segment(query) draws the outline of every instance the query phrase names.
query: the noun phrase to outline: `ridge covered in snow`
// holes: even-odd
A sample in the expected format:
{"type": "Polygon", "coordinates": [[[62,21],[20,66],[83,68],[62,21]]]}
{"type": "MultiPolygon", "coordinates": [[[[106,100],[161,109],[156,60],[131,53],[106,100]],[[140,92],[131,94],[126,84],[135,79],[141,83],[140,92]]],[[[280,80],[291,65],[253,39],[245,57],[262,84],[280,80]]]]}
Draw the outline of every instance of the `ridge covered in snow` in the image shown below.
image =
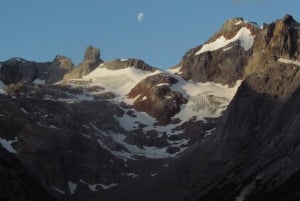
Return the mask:
{"type": "Polygon", "coordinates": [[[223,36],[222,36],[218,38],[214,41],[210,43],[204,44],[200,50],[195,53],[195,55],[198,55],[205,52],[218,50],[218,49],[226,47],[229,44],[238,40],[240,43],[240,44],[246,51],[250,49],[253,45],[255,36],[254,36],[248,28],[244,27],[242,28],[241,28],[233,38],[229,39],[227,39],[223,36]]]}

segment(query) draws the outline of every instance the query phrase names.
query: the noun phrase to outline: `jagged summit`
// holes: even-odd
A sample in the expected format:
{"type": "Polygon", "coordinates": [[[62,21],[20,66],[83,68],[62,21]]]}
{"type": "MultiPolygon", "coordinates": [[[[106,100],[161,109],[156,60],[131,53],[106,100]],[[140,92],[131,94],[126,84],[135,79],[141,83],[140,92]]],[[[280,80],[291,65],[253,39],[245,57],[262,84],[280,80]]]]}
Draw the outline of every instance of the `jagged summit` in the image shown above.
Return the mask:
{"type": "Polygon", "coordinates": [[[192,79],[193,81],[202,82],[210,81],[220,83],[224,85],[228,84],[233,86],[237,80],[242,79],[244,68],[248,61],[251,55],[254,41],[256,36],[262,31],[256,24],[248,22],[240,18],[235,18],[225,22],[219,31],[205,43],[188,51],[183,57],[181,62],[177,65],[179,74],[186,80],[192,79]]]}

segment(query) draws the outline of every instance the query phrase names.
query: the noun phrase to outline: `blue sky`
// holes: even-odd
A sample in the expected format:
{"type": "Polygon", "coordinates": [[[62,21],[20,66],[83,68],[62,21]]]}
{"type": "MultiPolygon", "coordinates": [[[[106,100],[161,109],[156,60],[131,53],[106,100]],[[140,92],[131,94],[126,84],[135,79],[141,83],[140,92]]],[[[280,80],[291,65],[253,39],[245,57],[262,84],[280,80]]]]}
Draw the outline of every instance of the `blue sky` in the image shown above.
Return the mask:
{"type": "Polygon", "coordinates": [[[76,65],[82,61],[85,48],[89,45],[101,48],[101,56],[103,60],[111,60],[115,58],[140,58],[151,65],[162,68],[170,67],[176,65],[187,50],[203,43],[217,31],[226,20],[235,17],[242,17],[249,21],[255,21],[262,25],[263,21],[268,23],[283,17],[287,13],[292,14],[296,20],[300,22],[300,0],[294,0],[213,0],[203,1],[197,0],[0,0],[0,22],[1,26],[0,39],[0,61],[6,60],[12,57],[21,57],[28,60],[41,61],[51,61],[57,54],[70,57],[76,65]],[[139,12],[144,12],[144,21],[138,22],[137,16],[139,12]]]}

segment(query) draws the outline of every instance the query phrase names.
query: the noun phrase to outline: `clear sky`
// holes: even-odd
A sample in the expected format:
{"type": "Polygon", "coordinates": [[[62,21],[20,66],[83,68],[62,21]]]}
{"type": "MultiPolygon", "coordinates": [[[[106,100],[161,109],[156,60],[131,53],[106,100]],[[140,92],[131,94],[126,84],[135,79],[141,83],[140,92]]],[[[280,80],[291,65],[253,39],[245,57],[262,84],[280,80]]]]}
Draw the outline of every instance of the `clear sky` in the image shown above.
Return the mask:
{"type": "Polygon", "coordinates": [[[82,61],[85,48],[90,45],[100,48],[102,59],[106,61],[116,58],[140,58],[151,65],[162,68],[170,67],[176,65],[186,51],[204,42],[216,32],[227,19],[235,17],[242,17],[249,21],[255,21],[262,25],[263,21],[268,23],[283,17],[287,13],[292,14],[296,20],[300,22],[300,0],[169,0],[0,0],[0,61],[6,60],[12,57],[21,57],[28,60],[41,61],[51,61],[58,54],[71,58],[76,65],[82,61]],[[143,21],[138,21],[137,15],[141,12],[145,13],[143,21]]]}

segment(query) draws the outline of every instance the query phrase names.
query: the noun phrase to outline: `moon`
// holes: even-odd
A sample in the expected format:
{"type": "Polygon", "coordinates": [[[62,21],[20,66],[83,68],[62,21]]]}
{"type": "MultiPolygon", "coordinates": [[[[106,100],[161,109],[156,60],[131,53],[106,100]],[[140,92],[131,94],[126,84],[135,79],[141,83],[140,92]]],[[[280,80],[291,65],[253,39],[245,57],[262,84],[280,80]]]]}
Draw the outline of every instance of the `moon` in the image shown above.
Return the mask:
{"type": "Polygon", "coordinates": [[[145,13],[142,12],[138,13],[137,18],[139,22],[142,22],[144,19],[144,14],[145,13]]]}

